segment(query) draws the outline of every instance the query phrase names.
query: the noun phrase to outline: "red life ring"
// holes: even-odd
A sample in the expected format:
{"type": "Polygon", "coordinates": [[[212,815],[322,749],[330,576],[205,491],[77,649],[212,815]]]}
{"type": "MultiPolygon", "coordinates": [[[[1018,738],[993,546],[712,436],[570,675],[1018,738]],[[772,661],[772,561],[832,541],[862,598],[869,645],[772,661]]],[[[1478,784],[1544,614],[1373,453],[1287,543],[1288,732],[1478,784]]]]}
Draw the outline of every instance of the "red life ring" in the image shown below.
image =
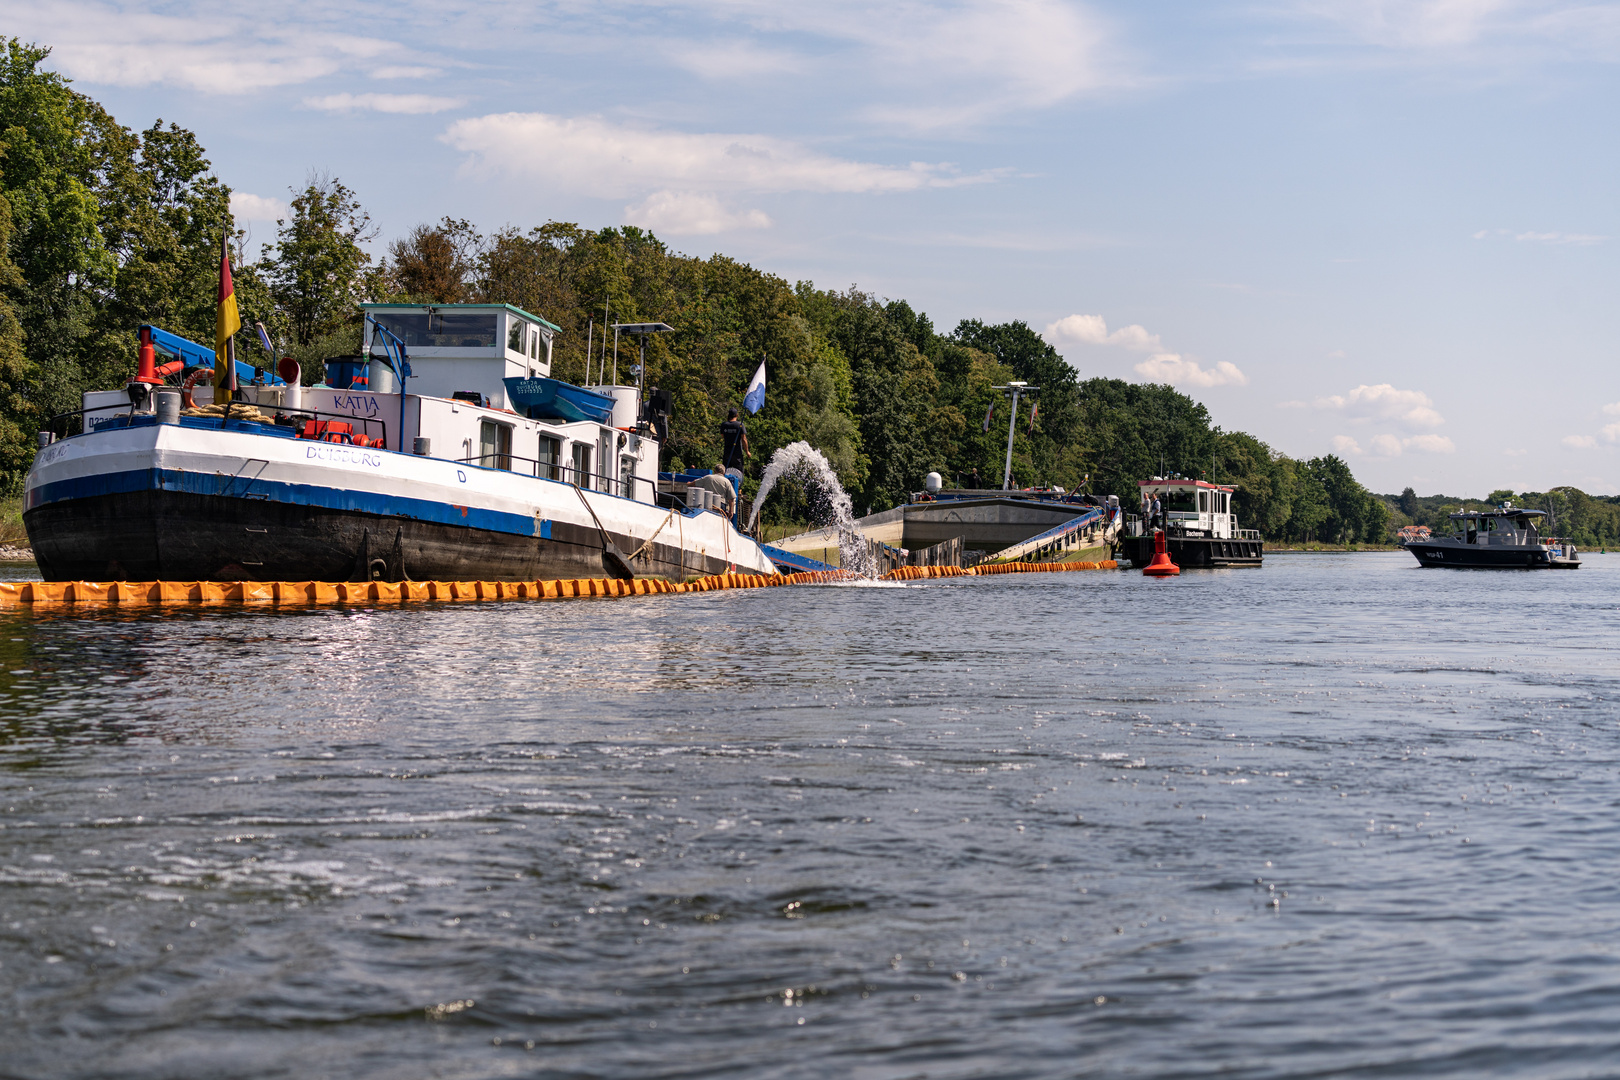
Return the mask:
{"type": "Polygon", "coordinates": [[[182,407],[186,409],[193,409],[197,408],[191,392],[205,374],[211,382],[215,370],[207,368],[198,368],[188,375],[182,384],[182,407]]]}

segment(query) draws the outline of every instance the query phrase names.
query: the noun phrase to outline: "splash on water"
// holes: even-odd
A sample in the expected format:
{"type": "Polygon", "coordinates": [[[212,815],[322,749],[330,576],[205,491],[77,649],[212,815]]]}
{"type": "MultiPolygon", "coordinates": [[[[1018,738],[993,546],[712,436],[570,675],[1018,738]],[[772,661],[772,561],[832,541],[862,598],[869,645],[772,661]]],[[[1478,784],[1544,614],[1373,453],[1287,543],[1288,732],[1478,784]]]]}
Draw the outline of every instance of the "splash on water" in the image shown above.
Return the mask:
{"type": "Polygon", "coordinates": [[[875,578],[877,569],[869,555],[867,541],[854,527],[853,504],[824,455],[805,441],[796,441],[775,451],[763,474],[748,523],[748,532],[754,531],[762,505],[780,478],[789,476],[805,482],[809,491],[812,515],[818,527],[836,529],[841,565],[846,569],[875,578]]]}

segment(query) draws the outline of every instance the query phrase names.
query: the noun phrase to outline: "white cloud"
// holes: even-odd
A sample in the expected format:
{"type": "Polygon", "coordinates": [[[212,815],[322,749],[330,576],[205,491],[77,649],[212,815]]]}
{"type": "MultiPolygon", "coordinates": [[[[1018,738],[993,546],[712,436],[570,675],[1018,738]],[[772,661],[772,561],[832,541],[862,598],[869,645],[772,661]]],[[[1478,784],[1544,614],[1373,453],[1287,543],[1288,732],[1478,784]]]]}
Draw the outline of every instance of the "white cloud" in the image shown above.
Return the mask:
{"type": "Polygon", "coordinates": [[[762,46],[758,41],[736,38],[725,38],[714,40],[673,40],[665,43],[665,55],[679,67],[707,80],[747,79],[796,73],[808,66],[804,58],[790,51],[762,46]]]}
{"type": "Polygon", "coordinates": [[[1412,390],[1401,390],[1388,383],[1373,385],[1362,384],[1344,395],[1333,395],[1316,399],[1315,406],[1320,409],[1336,411],[1356,420],[1380,419],[1397,421],[1410,429],[1431,428],[1440,426],[1446,421],[1434,408],[1432,400],[1423,392],[1412,390]]]}
{"type": "Polygon", "coordinates": [[[1578,0],[1303,0],[1295,5],[1298,12],[1341,29],[1353,41],[1393,52],[1461,60],[1505,61],[1538,55],[1565,58],[1574,53],[1612,59],[1620,40],[1620,12],[1611,5],[1578,0]]]}
{"type": "Polygon", "coordinates": [[[1612,423],[1607,425],[1602,429],[1602,433],[1605,440],[1611,443],[1615,443],[1620,442],[1620,423],[1612,423]]]}
{"type": "Polygon", "coordinates": [[[289,206],[279,198],[262,196],[245,192],[233,191],[230,197],[230,210],[233,218],[239,221],[269,222],[287,218],[289,212],[289,206]]]}
{"type": "Polygon", "coordinates": [[[331,112],[370,111],[394,114],[434,114],[464,105],[464,99],[434,96],[421,94],[345,93],[305,98],[303,103],[308,107],[331,112]]]}
{"type": "Polygon", "coordinates": [[[1601,410],[1605,415],[1620,416],[1620,402],[1614,402],[1603,405],[1601,410]]]}
{"type": "Polygon", "coordinates": [[[441,74],[441,69],[436,67],[416,65],[385,65],[370,70],[367,74],[374,79],[417,79],[430,78],[441,74]]]}
{"type": "Polygon", "coordinates": [[[1246,385],[1249,379],[1237,366],[1226,360],[1206,369],[1194,358],[1166,351],[1160,336],[1149,332],[1140,324],[1131,324],[1109,332],[1103,315],[1072,314],[1047,325],[1043,337],[1055,347],[1082,345],[1117,347],[1155,354],[1133,365],[1135,372],[1150,381],[1205,388],[1226,385],[1246,385]]]}
{"type": "Polygon", "coordinates": [[[314,19],[267,18],[264,9],[245,5],[163,5],[170,13],[157,13],[144,6],[56,0],[48,4],[13,5],[6,11],[7,33],[52,45],[51,64],[83,84],[133,87],[165,85],[217,95],[241,95],[310,81],[406,51],[396,43],[323,27],[314,19]]]}
{"type": "Polygon", "coordinates": [[[1370,443],[1371,455],[1383,457],[1392,457],[1399,456],[1403,449],[1401,440],[1393,435],[1385,433],[1374,436],[1370,443]]]}
{"type": "Polygon", "coordinates": [[[625,207],[623,224],[636,225],[664,235],[706,235],[742,229],[768,228],[772,223],[770,218],[761,210],[731,211],[715,197],[708,195],[661,191],[653,194],[639,204],[625,207]]]}
{"type": "Polygon", "coordinates": [[[1195,360],[1171,353],[1162,353],[1148,358],[1133,366],[1136,373],[1151,381],[1208,388],[1223,385],[1246,385],[1249,381],[1247,376],[1233,364],[1227,361],[1220,361],[1213,368],[1205,369],[1195,360]]]}
{"type": "Polygon", "coordinates": [[[1402,441],[1402,449],[1430,453],[1443,453],[1447,454],[1455,452],[1455,446],[1450,438],[1442,435],[1434,434],[1424,434],[1407,438],[1402,441]]]}
{"type": "Polygon", "coordinates": [[[468,156],[467,168],[472,172],[546,181],[566,190],[606,197],[631,197],[653,190],[850,193],[891,193],[980,182],[991,178],[985,174],[962,178],[944,165],[914,162],[902,167],[856,161],[823,154],[792,141],[764,135],[698,134],[621,126],[597,117],[568,118],[538,113],[504,113],[460,120],[451,124],[441,139],[468,156]]]}
{"type": "Polygon", "coordinates": [[[1589,246],[1598,244],[1609,238],[1605,236],[1593,234],[1577,234],[1554,232],[1523,232],[1514,234],[1514,239],[1521,242],[1532,242],[1559,245],[1589,246]]]}
{"type": "Polygon", "coordinates": [[[1072,314],[1048,325],[1043,336],[1056,347],[1069,342],[1102,346],[1107,345],[1118,346],[1139,351],[1155,351],[1164,349],[1159,335],[1151,334],[1141,326],[1134,323],[1109,333],[1103,316],[1095,315],[1072,314]]]}
{"type": "Polygon", "coordinates": [[[1502,228],[1475,231],[1472,235],[1475,240],[1483,240],[1492,236],[1507,238],[1520,242],[1564,246],[1593,246],[1607,241],[1610,237],[1603,235],[1587,233],[1571,233],[1551,231],[1519,231],[1502,228]]]}
{"type": "Polygon", "coordinates": [[[1598,446],[1596,439],[1589,435],[1568,435],[1561,439],[1562,445],[1574,449],[1594,449],[1598,446]]]}
{"type": "Polygon", "coordinates": [[[1397,457],[1408,451],[1433,454],[1447,454],[1455,452],[1455,446],[1448,437],[1435,434],[1424,434],[1403,438],[1387,433],[1380,433],[1371,438],[1365,451],[1355,438],[1344,435],[1337,435],[1332,438],[1332,444],[1336,452],[1350,456],[1366,456],[1376,458],[1390,458],[1397,457]]]}

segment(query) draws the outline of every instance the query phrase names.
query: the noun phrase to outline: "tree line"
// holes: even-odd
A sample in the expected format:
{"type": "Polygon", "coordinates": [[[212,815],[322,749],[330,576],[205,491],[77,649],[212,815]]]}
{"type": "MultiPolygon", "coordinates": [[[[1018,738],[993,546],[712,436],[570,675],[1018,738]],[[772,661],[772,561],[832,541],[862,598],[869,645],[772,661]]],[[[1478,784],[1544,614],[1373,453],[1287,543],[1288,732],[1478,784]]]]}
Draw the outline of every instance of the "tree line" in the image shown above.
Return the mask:
{"type": "MultiPolygon", "coordinates": [[[[312,175],[292,197],[270,243],[248,258],[248,236],[230,216],[230,189],[214,173],[196,135],[172,123],[128,130],[60,75],[41,69],[49,50],[10,39],[0,57],[0,487],[14,494],[32,460],[34,431],[51,415],[76,408],[83,390],[116,386],[134,370],[137,326],[146,321],[205,344],[212,340],[219,245],[229,238],[238,303],[246,323],[263,322],[281,351],[300,360],[312,382],[323,358],[359,350],[359,301],[510,303],[558,324],[553,375],[577,382],[613,358],[604,323],[663,320],[678,329],[648,342],[646,382],[670,392],[675,410],[663,468],[710,466],[719,458],[719,424],[763,359],[770,381],[764,409],[747,420],[753,449],[749,487],[776,448],[803,439],[824,452],[860,510],[888,508],[921,488],[927,472],[938,471],[949,485],[1000,487],[1009,416],[1001,386],[1015,379],[1040,387],[1036,417],[1027,398],[1014,425],[1013,483],[1119,495],[1133,507],[1138,479],[1175,473],[1234,485],[1240,523],[1275,539],[1349,542],[1386,539],[1393,518],[1389,501],[1369,494],[1337,456],[1294,460],[1247,433],[1222,431],[1201,403],[1169,386],[1082,377],[1026,323],[964,320],[944,333],[906,301],[783,279],[723,255],[688,257],[636,227],[594,229],[557,221],[484,233],[460,218],[420,224],[374,256],[368,247],[379,233],[357,194],[336,177],[312,175]]],[[[246,333],[238,358],[270,365],[246,333]]],[[[803,511],[791,494],[767,510],[767,517],[803,511]]]]}

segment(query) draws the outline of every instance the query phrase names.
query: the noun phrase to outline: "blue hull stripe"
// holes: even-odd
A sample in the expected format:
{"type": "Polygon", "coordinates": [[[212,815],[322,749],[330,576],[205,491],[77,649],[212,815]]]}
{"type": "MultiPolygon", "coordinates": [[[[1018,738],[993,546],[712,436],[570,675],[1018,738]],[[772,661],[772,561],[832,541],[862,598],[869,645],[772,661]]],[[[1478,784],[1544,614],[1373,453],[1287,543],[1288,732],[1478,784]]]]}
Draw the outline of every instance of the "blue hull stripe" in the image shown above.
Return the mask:
{"type": "Polygon", "coordinates": [[[101,474],[53,482],[34,489],[28,494],[28,509],[76,499],[159,490],[225,498],[242,498],[411,519],[530,537],[549,538],[551,521],[538,522],[533,516],[387,494],[166,469],[150,469],[101,474]]]}

